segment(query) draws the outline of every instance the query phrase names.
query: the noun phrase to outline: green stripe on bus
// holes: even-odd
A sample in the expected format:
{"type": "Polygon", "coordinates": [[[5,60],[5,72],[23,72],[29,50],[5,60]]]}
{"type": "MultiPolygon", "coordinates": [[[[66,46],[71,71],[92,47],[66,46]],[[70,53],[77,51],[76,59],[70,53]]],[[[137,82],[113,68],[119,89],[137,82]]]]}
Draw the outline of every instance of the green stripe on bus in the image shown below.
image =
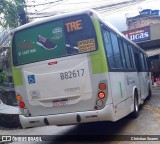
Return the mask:
{"type": "Polygon", "coordinates": [[[21,70],[22,69],[18,68],[12,67],[12,70],[14,83],[15,86],[19,86],[23,85],[22,75],[21,70]]]}
{"type": "Polygon", "coordinates": [[[14,86],[19,86],[23,85],[22,75],[21,70],[20,68],[17,68],[13,66],[12,53],[12,40],[11,42],[10,48],[11,56],[11,60],[12,72],[13,76],[14,86]]]}
{"type": "Polygon", "coordinates": [[[92,73],[94,74],[98,74],[108,72],[108,67],[106,58],[104,48],[102,37],[101,33],[100,24],[98,20],[97,19],[93,19],[93,23],[95,28],[98,42],[98,51],[90,53],[91,65],[92,69],[92,73]]]}
{"type": "Polygon", "coordinates": [[[123,95],[122,90],[122,86],[121,82],[119,82],[120,90],[121,98],[123,95]]]}

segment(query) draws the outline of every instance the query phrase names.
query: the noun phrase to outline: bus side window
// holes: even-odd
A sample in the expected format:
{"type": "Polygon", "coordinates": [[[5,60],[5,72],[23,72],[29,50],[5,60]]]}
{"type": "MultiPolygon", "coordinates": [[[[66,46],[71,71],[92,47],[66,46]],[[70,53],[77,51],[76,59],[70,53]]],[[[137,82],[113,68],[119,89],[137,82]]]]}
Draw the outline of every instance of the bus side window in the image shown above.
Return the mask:
{"type": "Polygon", "coordinates": [[[103,34],[104,43],[107,55],[106,53],[108,61],[108,63],[110,68],[116,68],[114,57],[114,55],[112,47],[110,35],[109,31],[107,31],[107,30],[103,28],[102,30],[103,34]]]}
{"type": "Polygon", "coordinates": [[[140,55],[140,59],[141,69],[143,71],[146,71],[145,65],[144,58],[142,53],[140,53],[139,57],[140,55]]]}
{"type": "Polygon", "coordinates": [[[106,51],[107,55],[108,63],[109,63],[109,67],[112,69],[123,69],[121,57],[120,52],[118,41],[117,35],[116,35],[112,32],[104,28],[102,29],[103,33],[103,37],[106,51]]]}
{"type": "Polygon", "coordinates": [[[125,58],[124,51],[123,43],[121,39],[118,39],[120,49],[121,57],[122,57],[122,61],[124,69],[126,69],[127,65],[126,67],[126,62],[125,58]]]}
{"type": "Polygon", "coordinates": [[[129,44],[128,45],[128,49],[131,62],[131,66],[134,71],[135,69],[135,64],[134,59],[132,46],[129,44]]]}
{"type": "Polygon", "coordinates": [[[116,35],[112,32],[110,32],[111,36],[112,45],[113,49],[115,62],[116,64],[116,68],[119,69],[123,69],[121,57],[120,52],[120,48],[119,47],[117,35],[116,35]]]}
{"type": "Polygon", "coordinates": [[[145,66],[147,73],[149,70],[147,60],[147,56],[144,54],[143,54],[145,66]]]}
{"type": "Polygon", "coordinates": [[[134,52],[134,57],[136,65],[137,71],[140,72],[142,71],[141,67],[140,60],[139,52],[134,52]]]}
{"type": "Polygon", "coordinates": [[[127,45],[125,41],[123,41],[123,44],[125,55],[127,67],[128,70],[131,70],[132,69],[130,55],[129,54],[129,50],[127,45]]]}

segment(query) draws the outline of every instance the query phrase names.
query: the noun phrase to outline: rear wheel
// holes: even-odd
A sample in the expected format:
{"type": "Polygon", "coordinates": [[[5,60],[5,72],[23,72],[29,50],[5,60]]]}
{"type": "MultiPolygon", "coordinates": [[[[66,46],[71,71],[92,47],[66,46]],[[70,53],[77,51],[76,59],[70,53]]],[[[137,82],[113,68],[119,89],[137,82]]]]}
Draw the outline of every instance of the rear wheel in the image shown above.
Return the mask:
{"type": "Polygon", "coordinates": [[[131,114],[132,118],[137,118],[139,114],[139,110],[138,101],[138,95],[139,94],[135,93],[134,100],[134,110],[131,114]]]}

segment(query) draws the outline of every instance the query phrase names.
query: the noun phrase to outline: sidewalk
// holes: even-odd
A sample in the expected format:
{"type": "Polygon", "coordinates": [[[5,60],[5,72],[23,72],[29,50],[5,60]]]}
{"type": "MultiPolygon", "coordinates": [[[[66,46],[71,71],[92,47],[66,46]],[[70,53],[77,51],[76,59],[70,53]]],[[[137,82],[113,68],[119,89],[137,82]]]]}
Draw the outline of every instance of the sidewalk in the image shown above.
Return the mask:
{"type": "Polygon", "coordinates": [[[152,90],[160,90],[160,86],[152,86],[152,90]]]}

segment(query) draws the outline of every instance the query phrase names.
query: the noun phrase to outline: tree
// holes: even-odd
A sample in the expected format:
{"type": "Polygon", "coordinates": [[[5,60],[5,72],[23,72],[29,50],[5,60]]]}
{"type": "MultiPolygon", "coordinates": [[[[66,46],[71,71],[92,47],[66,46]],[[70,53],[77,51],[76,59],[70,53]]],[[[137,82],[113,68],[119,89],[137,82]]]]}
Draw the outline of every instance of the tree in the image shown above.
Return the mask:
{"type": "Polygon", "coordinates": [[[0,25],[5,28],[9,27],[10,28],[15,28],[22,24],[27,23],[27,20],[26,15],[24,9],[26,5],[25,6],[25,1],[23,0],[0,0],[0,25]]]}

